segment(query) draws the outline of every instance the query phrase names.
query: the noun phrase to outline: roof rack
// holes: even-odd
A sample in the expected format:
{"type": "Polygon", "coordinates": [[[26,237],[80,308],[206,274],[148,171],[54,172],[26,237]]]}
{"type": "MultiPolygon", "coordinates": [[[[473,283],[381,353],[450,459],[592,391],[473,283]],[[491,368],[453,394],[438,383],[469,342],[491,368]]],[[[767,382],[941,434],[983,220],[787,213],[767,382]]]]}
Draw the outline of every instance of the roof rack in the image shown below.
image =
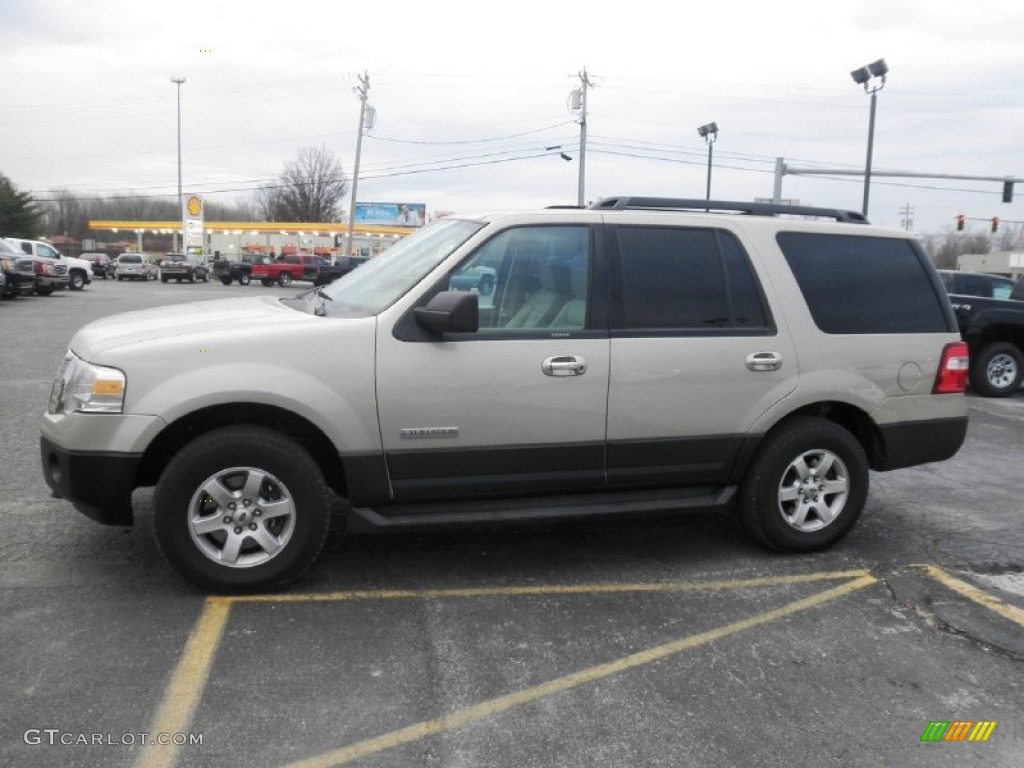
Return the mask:
{"type": "Polygon", "coordinates": [[[592,209],[617,210],[688,210],[704,212],[732,212],[750,215],[772,216],[785,215],[813,216],[834,219],[839,222],[869,224],[868,219],[860,212],[836,209],[794,205],[732,201],[665,198],[655,197],[609,197],[596,201],[587,208],[592,209]]]}

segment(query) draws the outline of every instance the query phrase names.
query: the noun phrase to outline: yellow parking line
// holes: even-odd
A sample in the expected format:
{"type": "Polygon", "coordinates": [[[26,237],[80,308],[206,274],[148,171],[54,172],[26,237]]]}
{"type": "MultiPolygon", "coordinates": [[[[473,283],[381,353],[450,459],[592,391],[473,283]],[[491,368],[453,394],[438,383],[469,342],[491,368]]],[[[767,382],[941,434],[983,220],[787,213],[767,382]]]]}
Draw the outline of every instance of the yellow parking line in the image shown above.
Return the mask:
{"type": "Polygon", "coordinates": [[[786,576],[775,576],[736,580],[697,582],[673,582],[649,584],[598,584],[563,586],[536,586],[411,590],[364,590],[324,593],[271,595],[255,595],[213,598],[237,603],[262,602],[280,603],[287,602],[320,602],[366,600],[464,598],[498,596],[614,594],[620,593],[641,592],[648,593],[753,588],[856,578],[870,575],[864,568],[851,570],[824,572],[786,576]]]}
{"type": "Polygon", "coordinates": [[[160,734],[186,733],[190,727],[211,670],[212,664],[225,629],[230,610],[230,601],[212,598],[206,601],[203,611],[190,636],[164,696],[150,731],[150,740],[135,765],[139,768],[169,768],[174,765],[179,747],[173,744],[161,745],[152,741],[160,734]]]}
{"type": "Polygon", "coordinates": [[[429,736],[455,729],[528,703],[657,661],[745,630],[765,625],[771,622],[826,603],[875,583],[876,579],[868,573],[844,584],[753,617],[705,632],[658,646],[614,661],[594,666],[530,688],[486,701],[478,705],[453,712],[440,718],[423,722],[308,759],[289,764],[288,768],[326,768],[339,765],[429,736]]]}
{"type": "Polygon", "coordinates": [[[954,577],[945,572],[942,568],[932,565],[918,566],[924,568],[929,576],[961,595],[985,607],[999,615],[1019,625],[1024,627],[1024,610],[1003,601],[987,592],[954,577]]]}

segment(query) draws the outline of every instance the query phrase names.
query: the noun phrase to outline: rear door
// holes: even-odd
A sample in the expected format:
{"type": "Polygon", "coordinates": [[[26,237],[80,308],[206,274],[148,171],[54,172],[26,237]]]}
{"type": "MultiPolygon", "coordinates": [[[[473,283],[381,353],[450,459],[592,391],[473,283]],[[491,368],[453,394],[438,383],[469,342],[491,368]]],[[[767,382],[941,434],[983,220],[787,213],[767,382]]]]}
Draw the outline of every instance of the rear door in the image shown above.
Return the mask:
{"type": "Polygon", "coordinates": [[[752,425],[769,407],[796,389],[798,367],[794,346],[787,334],[780,333],[750,259],[737,236],[726,228],[637,225],[610,227],[611,335],[608,428],[608,480],[611,488],[724,483],[752,425]]]}

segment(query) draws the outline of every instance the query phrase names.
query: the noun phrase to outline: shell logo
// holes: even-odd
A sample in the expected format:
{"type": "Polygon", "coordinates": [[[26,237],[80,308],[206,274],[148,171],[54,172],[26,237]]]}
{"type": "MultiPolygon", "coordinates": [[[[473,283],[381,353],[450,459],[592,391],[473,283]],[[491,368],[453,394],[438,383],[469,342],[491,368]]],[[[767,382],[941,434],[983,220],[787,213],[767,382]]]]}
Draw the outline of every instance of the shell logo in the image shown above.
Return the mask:
{"type": "Polygon", "coordinates": [[[197,196],[190,196],[186,204],[186,207],[188,214],[194,217],[200,216],[202,212],[202,200],[197,196]]]}

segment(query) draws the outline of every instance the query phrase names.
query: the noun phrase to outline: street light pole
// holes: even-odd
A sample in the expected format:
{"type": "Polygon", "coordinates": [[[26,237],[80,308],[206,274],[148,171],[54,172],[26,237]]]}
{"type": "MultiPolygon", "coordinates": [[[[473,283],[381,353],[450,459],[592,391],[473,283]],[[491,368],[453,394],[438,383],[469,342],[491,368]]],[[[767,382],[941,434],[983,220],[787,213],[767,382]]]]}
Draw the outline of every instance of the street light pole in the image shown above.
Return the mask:
{"type": "Polygon", "coordinates": [[[869,126],[866,159],[865,165],[862,213],[866,217],[868,212],[873,153],[874,133],[877,103],[877,92],[883,88],[886,82],[886,76],[889,70],[883,58],[851,72],[851,76],[857,84],[863,85],[865,92],[870,95],[870,103],[869,126]]]}
{"type": "MultiPolygon", "coordinates": [[[[181,226],[182,239],[183,243],[182,251],[186,250],[185,249],[184,241],[185,237],[185,223],[183,206],[182,181],[181,138],[181,118],[180,95],[181,85],[186,82],[185,76],[171,77],[171,82],[175,83],[177,87],[177,183],[178,215],[181,226]]],[[[177,233],[175,233],[173,251],[178,252],[178,244],[177,233]]]]}
{"type": "Polygon", "coordinates": [[[716,122],[712,122],[698,127],[698,133],[705,141],[708,147],[708,161],[706,191],[706,200],[710,200],[712,170],[713,158],[713,145],[717,139],[719,129],[716,122]]]}

